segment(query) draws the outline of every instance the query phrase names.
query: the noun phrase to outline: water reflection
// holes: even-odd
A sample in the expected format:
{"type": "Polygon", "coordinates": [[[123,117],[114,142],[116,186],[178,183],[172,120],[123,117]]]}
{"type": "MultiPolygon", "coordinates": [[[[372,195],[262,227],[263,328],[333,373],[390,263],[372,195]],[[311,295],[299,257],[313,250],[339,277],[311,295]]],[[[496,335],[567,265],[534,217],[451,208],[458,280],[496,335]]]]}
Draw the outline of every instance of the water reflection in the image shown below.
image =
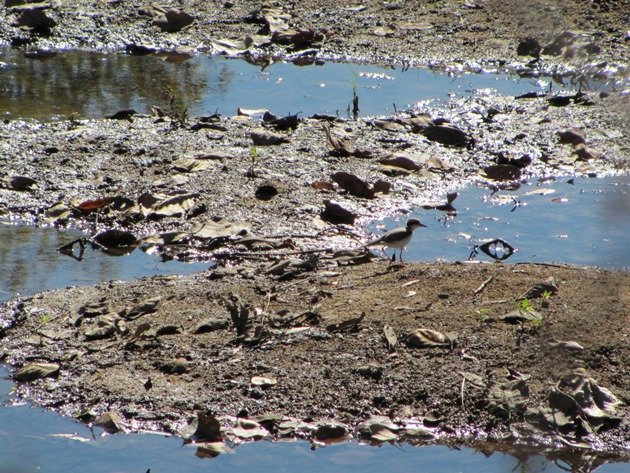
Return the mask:
{"type": "MultiPolygon", "coordinates": [[[[630,268],[630,254],[628,250],[630,230],[630,177],[609,177],[596,179],[575,179],[570,183],[565,182],[529,183],[511,191],[494,192],[482,187],[464,189],[451,205],[451,212],[419,209],[413,212],[429,225],[429,231],[417,235],[407,247],[405,259],[423,261],[439,259],[460,261],[468,259],[476,245],[480,245],[489,239],[499,239],[517,249],[509,258],[508,262],[557,262],[616,268],[630,268]]],[[[381,226],[389,228],[398,223],[386,220],[381,226]]],[[[477,259],[491,260],[489,257],[477,252],[477,259]]]]}
{"type": "Polygon", "coordinates": [[[0,223],[0,300],[5,300],[16,296],[74,285],[88,285],[111,280],[127,280],[152,275],[185,274],[206,270],[210,263],[183,263],[175,261],[161,262],[155,257],[137,250],[130,254],[118,257],[108,256],[87,246],[82,262],[57,252],[58,248],[83,235],[75,231],[60,232],[56,229],[6,225],[0,223]]]}
{"type": "Polygon", "coordinates": [[[117,53],[92,53],[76,51],[33,54],[16,49],[0,49],[0,109],[8,118],[27,117],[41,119],[77,117],[101,117],[111,115],[120,110],[133,108],[140,113],[147,113],[151,106],[165,106],[164,90],[172,86],[194,117],[216,112],[233,116],[238,108],[268,108],[278,115],[301,112],[305,115],[317,113],[338,113],[344,116],[352,95],[353,86],[357,87],[362,115],[392,114],[395,108],[404,109],[422,100],[446,99],[448,94],[469,95],[478,90],[495,90],[499,93],[514,95],[547,87],[544,81],[491,74],[467,74],[455,77],[422,69],[396,70],[364,65],[329,63],[317,66],[300,67],[282,62],[273,64],[263,69],[242,60],[229,60],[219,57],[196,56],[191,58],[153,55],[142,56],[117,53]]]}
{"type": "Polygon", "coordinates": [[[87,471],[92,473],[135,472],[169,473],[226,472],[268,472],[287,471],[316,472],[326,471],[345,472],[367,472],[407,471],[472,472],[564,472],[568,471],[581,472],[620,473],[627,470],[627,465],[620,463],[610,463],[606,456],[559,450],[547,452],[547,457],[534,449],[512,445],[482,444],[475,449],[463,447],[451,448],[441,445],[429,445],[414,447],[408,444],[383,444],[377,447],[361,445],[355,441],[330,447],[313,449],[308,442],[287,442],[275,443],[262,441],[238,446],[233,454],[221,455],[214,459],[199,459],[194,454],[196,448],[182,445],[181,439],[152,434],[105,435],[98,429],[93,430],[70,419],[26,405],[10,406],[8,395],[11,385],[6,378],[6,370],[0,366],[0,471],[4,473],[29,473],[33,472],[60,473],[87,471]]]}

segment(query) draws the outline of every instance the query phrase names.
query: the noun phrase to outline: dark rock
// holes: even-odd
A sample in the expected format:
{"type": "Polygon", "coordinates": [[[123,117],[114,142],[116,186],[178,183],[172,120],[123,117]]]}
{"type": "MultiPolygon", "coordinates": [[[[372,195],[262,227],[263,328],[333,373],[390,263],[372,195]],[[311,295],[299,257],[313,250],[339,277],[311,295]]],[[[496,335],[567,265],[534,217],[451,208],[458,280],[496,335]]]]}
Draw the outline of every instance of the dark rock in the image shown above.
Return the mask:
{"type": "Polygon", "coordinates": [[[170,360],[162,364],[160,368],[161,371],[167,374],[182,374],[186,372],[189,366],[189,362],[184,358],[178,358],[176,359],[170,360]]]}
{"type": "Polygon", "coordinates": [[[97,243],[107,248],[113,248],[131,246],[136,245],[137,241],[136,237],[131,232],[115,229],[110,229],[96,235],[94,239],[97,243]]]}
{"type": "Polygon", "coordinates": [[[43,10],[45,7],[36,6],[30,9],[24,9],[18,16],[16,20],[17,26],[31,28],[35,30],[46,30],[57,26],[57,22],[46,14],[43,10]]]}
{"type": "Polygon", "coordinates": [[[567,130],[558,132],[559,138],[560,143],[576,145],[580,144],[585,143],[585,135],[583,132],[576,130],[567,130]]]}
{"type": "Polygon", "coordinates": [[[346,224],[353,225],[357,216],[356,214],[344,208],[336,202],[331,200],[324,200],[325,210],[321,214],[322,219],[331,223],[338,224],[346,224]]]}
{"type": "Polygon", "coordinates": [[[542,47],[539,41],[532,37],[526,37],[518,44],[517,49],[517,54],[521,56],[528,56],[539,57],[542,47]]]}
{"type": "Polygon", "coordinates": [[[431,141],[435,141],[448,146],[465,147],[472,145],[475,142],[469,134],[453,125],[446,123],[435,125],[426,127],[421,133],[431,141]]]}
{"type": "Polygon", "coordinates": [[[227,329],[229,325],[228,319],[220,319],[212,318],[210,319],[206,319],[200,322],[197,326],[194,331],[195,334],[201,334],[219,330],[227,329]]]}
{"type": "Polygon", "coordinates": [[[176,32],[193,23],[195,19],[192,15],[177,9],[169,9],[154,17],[153,23],[163,31],[168,32],[176,32]]]}

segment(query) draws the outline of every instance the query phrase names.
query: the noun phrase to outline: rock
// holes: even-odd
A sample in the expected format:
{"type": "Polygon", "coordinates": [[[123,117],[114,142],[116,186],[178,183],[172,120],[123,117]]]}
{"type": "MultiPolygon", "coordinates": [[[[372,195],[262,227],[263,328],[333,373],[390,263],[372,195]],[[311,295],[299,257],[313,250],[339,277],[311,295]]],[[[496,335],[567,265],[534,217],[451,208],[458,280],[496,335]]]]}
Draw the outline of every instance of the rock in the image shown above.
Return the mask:
{"type": "Polygon", "coordinates": [[[456,337],[431,329],[420,328],[408,333],[405,340],[408,346],[415,348],[440,347],[448,347],[452,346],[456,337]]]}
{"type": "Polygon", "coordinates": [[[576,145],[585,143],[585,135],[583,132],[576,130],[567,130],[558,132],[559,139],[560,143],[576,145]]]}
{"type": "Polygon", "coordinates": [[[127,320],[134,320],[142,316],[156,311],[159,304],[163,297],[158,296],[152,298],[141,301],[141,302],[129,309],[126,309],[120,313],[127,320]]]}
{"type": "Polygon", "coordinates": [[[110,433],[114,433],[121,432],[125,430],[125,424],[121,416],[117,412],[113,411],[109,411],[105,413],[100,415],[94,420],[94,424],[103,428],[110,433]]]}
{"type": "Polygon", "coordinates": [[[98,317],[96,323],[97,327],[89,328],[85,330],[84,335],[87,340],[93,340],[109,338],[117,333],[119,325],[123,321],[117,313],[109,313],[98,317]]]}
{"type": "Polygon", "coordinates": [[[449,123],[444,123],[437,125],[431,125],[422,130],[422,134],[430,140],[449,146],[464,147],[468,147],[474,143],[474,141],[468,133],[449,123]]]}
{"type": "Polygon", "coordinates": [[[116,229],[109,229],[96,235],[93,239],[99,244],[107,248],[119,248],[121,247],[136,246],[137,240],[134,234],[130,232],[116,229]]]}
{"type": "Polygon", "coordinates": [[[43,10],[50,7],[47,5],[37,5],[30,8],[23,9],[16,19],[16,25],[22,27],[27,27],[36,30],[47,30],[56,26],[57,26],[57,22],[46,14],[43,10]]]}
{"type": "Polygon", "coordinates": [[[5,182],[8,188],[18,191],[24,191],[28,190],[37,183],[37,180],[24,176],[13,176],[5,178],[5,182]]]}
{"type": "Polygon", "coordinates": [[[392,155],[390,156],[379,160],[379,164],[386,166],[398,167],[410,171],[417,171],[421,169],[421,166],[413,159],[403,155],[392,155]]]}
{"type": "Polygon", "coordinates": [[[538,312],[534,310],[526,310],[516,309],[499,317],[499,319],[507,323],[512,324],[519,324],[525,322],[538,322],[542,321],[542,315],[538,312]]]}
{"type": "Polygon", "coordinates": [[[168,9],[161,14],[154,17],[153,23],[163,31],[170,32],[176,32],[193,23],[195,18],[191,15],[183,11],[175,9],[168,9]]]}
{"type": "Polygon", "coordinates": [[[519,380],[509,381],[500,385],[496,385],[491,388],[488,397],[488,405],[494,414],[504,418],[510,418],[521,414],[524,412],[529,394],[529,388],[527,384],[524,380],[520,379],[519,380]]]}
{"type": "Polygon", "coordinates": [[[376,362],[371,362],[367,364],[357,367],[356,370],[357,373],[364,377],[373,379],[377,380],[382,378],[383,366],[376,362]]]}
{"type": "Polygon", "coordinates": [[[255,376],[251,378],[251,384],[255,386],[266,387],[268,387],[273,386],[277,384],[277,380],[275,378],[258,376],[255,376]]]}
{"type": "Polygon", "coordinates": [[[539,41],[532,37],[527,37],[520,41],[517,47],[517,55],[522,56],[528,56],[539,57],[542,47],[539,41]]]}
{"type": "Polygon", "coordinates": [[[259,146],[271,146],[290,142],[290,139],[286,136],[279,134],[269,132],[261,131],[253,131],[250,135],[254,145],[259,146]]]}
{"type": "Polygon", "coordinates": [[[50,0],[5,0],[5,7],[8,8],[19,6],[29,5],[42,4],[48,4],[46,3],[50,0]]]}
{"type": "Polygon", "coordinates": [[[521,175],[521,169],[513,165],[509,164],[496,164],[485,167],[482,169],[483,173],[482,176],[488,179],[496,181],[514,181],[520,179],[521,175]]]}
{"type": "Polygon", "coordinates": [[[347,172],[340,171],[332,174],[331,179],[344,190],[356,197],[370,199],[374,198],[375,194],[374,190],[369,185],[369,184],[355,175],[347,172]]]}
{"type": "Polygon", "coordinates": [[[335,224],[344,224],[353,225],[358,215],[346,209],[336,202],[331,200],[324,200],[325,210],[321,214],[321,218],[326,221],[335,224]]]}
{"type": "Polygon", "coordinates": [[[157,336],[172,335],[178,334],[182,332],[182,330],[180,326],[172,324],[167,324],[169,325],[164,325],[157,328],[156,333],[157,336]]]}
{"type": "Polygon", "coordinates": [[[318,426],[312,433],[313,438],[321,441],[339,438],[344,437],[347,433],[347,429],[345,425],[337,423],[326,423],[318,426]]]}
{"type": "Polygon", "coordinates": [[[592,148],[588,147],[583,144],[578,144],[574,149],[574,153],[578,156],[578,160],[585,161],[595,159],[601,159],[601,154],[592,148]]]}
{"type": "Polygon", "coordinates": [[[563,50],[577,40],[578,36],[577,34],[569,31],[566,31],[555,37],[553,41],[545,46],[541,52],[543,55],[558,56],[562,54],[563,50]]]}
{"type": "Polygon", "coordinates": [[[167,374],[183,374],[188,370],[189,366],[189,361],[182,357],[167,361],[162,364],[160,368],[161,371],[167,374]]]}
{"type": "Polygon", "coordinates": [[[191,15],[183,11],[165,6],[160,6],[152,5],[150,6],[145,6],[138,9],[138,13],[141,15],[153,17],[153,23],[163,31],[170,32],[176,32],[189,25],[196,19],[191,15]]]}
{"type": "Polygon", "coordinates": [[[24,382],[35,381],[33,380],[49,377],[53,377],[58,375],[60,367],[58,364],[50,363],[34,363],[23,366],[14,373],[13,378],[15,381],[24,382]]]}
{"type": "Polygon", "coordinates": [[[219,330],[228,329],[229,323],[227,319],[208,318],[200,322],[194,330],[194,334],[201,334],[219,330]]]}

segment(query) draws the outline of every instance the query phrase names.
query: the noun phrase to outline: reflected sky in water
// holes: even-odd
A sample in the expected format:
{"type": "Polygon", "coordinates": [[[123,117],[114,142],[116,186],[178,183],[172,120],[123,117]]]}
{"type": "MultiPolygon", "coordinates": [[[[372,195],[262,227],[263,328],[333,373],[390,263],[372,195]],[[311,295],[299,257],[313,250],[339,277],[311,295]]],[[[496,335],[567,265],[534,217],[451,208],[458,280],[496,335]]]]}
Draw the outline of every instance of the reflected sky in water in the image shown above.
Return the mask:
{"type": "MultiPolygon", "coordinates": [[[[380,234],[382,228],[389,228],[402,224],[411,216],[419,218],[428,226],[417,231],[405,251],[404,259],[411,261],[432,261],[440,258],[449,261],[467,260],[474,246],[480,244],[486,239],[500,238],[519,250],[506,261],[511,262],[556,262],[613,268],[630,269],[630,177],[609,177],[609,178],[587,179],[575,178],[573,185],[566,182],[529,183],[514,191],[502,191],[493,195],[490,189],[478,187],[464,188],[453,204],[457,211],[456,217],[446,218],[445,212],[421,209],[413,211],[409,216],[386,220],[370,228],[376,235],[380,234]]],[[[491,261],[488,256],[479,252],[478,260],[491,261]]]]}
{"type": "MultiPolygon", "coordinates": [[[[182,439],[151,434],[103,435],[101,430],[92,431],[87,427],[68,418],[25,405],[19,406],[7,406],[10,384],[6,379],[6,370],[0,366],[0,472],[5,473],[58,473],[79,472],[102,473],[143,473],[150,469],[151,473],[262,472],[294,471],[319,473],[324,471],[378,473],[392,471],[392,465],[400,472],[423,471],[438,471],[442,473],[500,473],[514,471],[557,473],[567,470],[540,456],[524,456],[521,462],[509,454],[495,453],[488,457],[469,448],[451,449],[444,446],[413,447],[407,444],[395,445],[386,443],[376,448],[353,442],[312,450],[308,442],[255,442],[236,447],[233,454],[226,454],[213,459],[202,459],[195,456],[195,446],[182,446],[182,439]],[[78,437],[88,441],[69,439],[67,435],[78,437]]],[[[626,464],[606,464],[596,471],[603,473],[620,473],[628,470],[626,464]]]]}
{"type": "Polygon", "coordinates": [[[81,262],[57,252],[58,248],[84,235],[75,231],[59,231],[53,228],[40,228],[25,226],[12,226],[0,223],[0,300],[8,299],[19,294],[26,295],[41,291],[79,285],[89,285],[112,280],[131,280],[142,277],[156,275],[185,274],[206,270],[210,267],[210,263],[185,263],[176,261],[162,262],[158,257],[146,254],[138,249],[127,255],[119,256],[109,256],[87,245],[81,262]]]}
{"type": "Polygon", "coordinates": [[[494,89],[499,93],[513,95],[546,88],[546,84],[537,84],[536,80],[492,74],[468,74],[452,77],[447,74],[421,69],[402,70],[365,65],[330,63],[302,67],[283,62],[275,63],[264,69],[244,61],[199,55],[183,61],[174,61],[153,55],[137,56],[119,53],[101,54],[73,51],[34,58],[25,57],[23,50],[0,49],[0,109],[7,118],[28,117],[41,119],[66,118],[75,113],[78,117],[102,117],[130,107],[141,113],[148,113],[151,106],[168,106],[164,94],[167,87],[172,87],[188,108],[190,116],[201,116],[217,112],[223,115],[235,115],[238,107],[250,109],[265,108],[278,115],[302,112],[304,117],[317,113],[337,114],[346,117],[354,85],[360,100],[360,112],[362,116],[389,114],[407,108],[420,101],[448,98],[448,94],[463,95],[494,89]]]}

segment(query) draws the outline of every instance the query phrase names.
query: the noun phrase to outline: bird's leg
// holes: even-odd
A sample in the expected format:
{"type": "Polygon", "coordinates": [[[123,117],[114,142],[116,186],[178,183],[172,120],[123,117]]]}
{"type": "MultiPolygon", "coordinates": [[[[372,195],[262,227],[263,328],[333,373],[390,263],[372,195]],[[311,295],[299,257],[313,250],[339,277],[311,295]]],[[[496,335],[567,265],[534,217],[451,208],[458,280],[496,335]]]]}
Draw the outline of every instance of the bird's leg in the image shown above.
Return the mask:
{"type": "MultiPolygon", "coordinates": [[[[385,250],[384,247],[381,247],[381,250],[387,259],[391,261],[391,260],[389,256],[385,250]]],[[[395,256],[395,251],[394,253],[394,258],[395,256]]]]}

